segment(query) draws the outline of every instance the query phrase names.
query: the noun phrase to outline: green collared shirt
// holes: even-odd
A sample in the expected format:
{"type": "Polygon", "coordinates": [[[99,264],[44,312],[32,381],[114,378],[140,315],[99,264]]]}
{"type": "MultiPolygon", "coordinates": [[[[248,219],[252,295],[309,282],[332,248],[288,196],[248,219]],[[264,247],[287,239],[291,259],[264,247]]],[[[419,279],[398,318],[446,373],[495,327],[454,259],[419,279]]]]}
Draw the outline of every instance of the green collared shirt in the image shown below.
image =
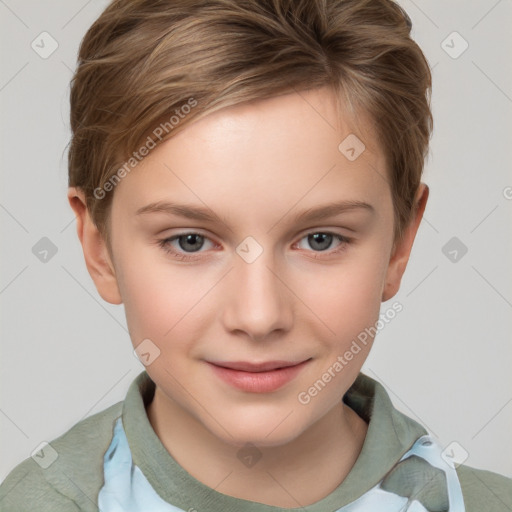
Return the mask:
{"type": "MultiPolygon", "coordinates": [[[[147,417],[146,408],[153,398],[155,385],[144,370],[132,383],[124,401],[81,421],[41,450],[15,467],[0,486],[0,512],[48,511],[52,512],[129,510],[123,507],[115,508],[104,504],[116,502],[110,493],[114,480],[108,485],[107,463],[116,455],[122,465],[131,464],[128,486],[133,479],[134,469],[143,483],[145,492],[151,492],[165,510],[195,510],[199,512],[279,512],[294,510],[313,512],[334,512],[355,503],[377,486],[382,491],[410,502],[413,498],[429,512],[448,510],[446,484],[443,473],[415,455],[400,461],[427,432],[422,426],[393,407],[391,400],[381,384],[361,373],[342,399],[368,423],[368,430],[361,452],[350,472],[337,488],[318,502],[300,509],[285,509],[236,498],[220,493],[200,482],[182,468],[167,451],[155,433],[147,417]],[[125,454],[121,452],[119,439],[125,443],[125,454]]],[[[466,512],[512,512],[512,480],[498,474],[461,465],[452,473],[458,477],[466,512]]],[[[130,503],[130,511],[139,509],[130,503]]]]}

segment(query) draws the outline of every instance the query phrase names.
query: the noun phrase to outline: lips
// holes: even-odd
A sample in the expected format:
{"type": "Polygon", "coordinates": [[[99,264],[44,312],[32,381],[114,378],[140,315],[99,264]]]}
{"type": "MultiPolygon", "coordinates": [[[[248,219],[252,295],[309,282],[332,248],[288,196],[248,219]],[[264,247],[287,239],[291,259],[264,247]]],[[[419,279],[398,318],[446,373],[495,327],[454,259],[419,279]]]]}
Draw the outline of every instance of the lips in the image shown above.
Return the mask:
{"type": "Polygon", "coordinates": [[[297,362],[289,361],[269,361],[258,363],[247,362],[243,361],[229,362],[224,361],[220,362],[207,362],[208,366],[213,370],[213,373],[225,383],[242,391],[254,393],[266,393],[275,391],[294,379],[309,362],[311,359],[297,362]]]}
{"type": "Polygon", "coordinates": [[[258,363],[246,362],[240,361],[235,362],[209,362],[215,365],[221,367],[234,370],[256,373],[270,371],[282,368],[285,368],[295,366],[305,361],[292,362],[288,361],[270,361],[258,363]]]}

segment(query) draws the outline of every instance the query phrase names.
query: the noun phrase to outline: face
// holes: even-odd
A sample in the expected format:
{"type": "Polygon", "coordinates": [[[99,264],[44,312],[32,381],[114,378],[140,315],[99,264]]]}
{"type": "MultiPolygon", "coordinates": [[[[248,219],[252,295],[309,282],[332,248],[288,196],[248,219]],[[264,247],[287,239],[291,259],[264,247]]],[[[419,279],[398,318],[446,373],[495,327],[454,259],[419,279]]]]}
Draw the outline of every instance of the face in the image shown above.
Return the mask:
{"type": "Polygon", "coordinates": [[[220,110],[194,123],[154,150],[115,187],[110,222],[113,262],[118,288],[124,303],[130,335],[135,347],[148,338],[152,362],[146,368],[162,396],[183,414],[191,416],[215,436],[229,443],[282,444],[298,436],[339,405],[342,397],[355,379],[372,344],[361,345],[349,362],[344,356],[360,333],[377,322],[393,241],[393,209],[383,155],[372,139],[355,130],[348,117],[338,118],[329,89],[316,89],[220,110]],[[367,147],[358,158],[351,162],[339,148],[341,141],[354,132],[367,147]],[[320,378],[325,385],[308,392],[320,378]]]}

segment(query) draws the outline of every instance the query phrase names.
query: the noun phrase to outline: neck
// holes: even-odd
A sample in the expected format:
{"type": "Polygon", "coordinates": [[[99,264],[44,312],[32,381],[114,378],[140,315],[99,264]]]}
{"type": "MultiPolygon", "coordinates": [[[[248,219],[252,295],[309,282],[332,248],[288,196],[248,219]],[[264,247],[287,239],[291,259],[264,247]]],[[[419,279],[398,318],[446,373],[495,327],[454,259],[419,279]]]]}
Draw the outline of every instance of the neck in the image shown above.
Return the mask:
{"type": "Polygon", "coordinates": [[[310,505],[330,494],[345,478],[354,464],[362,448],[368,425],[351,409],[342,402],[294,440],[283,445],[268,447],[258,447],[253,454],[249,451],[243,453],[247,462],[241,461],[240,447],[227,443],[213,435],[199,422],[180,408],[176,403],[166,399],[157,387],[152,403],[147,406],[148,418],[155,432],[169,453],[193,477],[218,492],[238,498],[284,508],[292,508],[310,505]],[[255,464],[250,458],[261,456],[255,464]]]}

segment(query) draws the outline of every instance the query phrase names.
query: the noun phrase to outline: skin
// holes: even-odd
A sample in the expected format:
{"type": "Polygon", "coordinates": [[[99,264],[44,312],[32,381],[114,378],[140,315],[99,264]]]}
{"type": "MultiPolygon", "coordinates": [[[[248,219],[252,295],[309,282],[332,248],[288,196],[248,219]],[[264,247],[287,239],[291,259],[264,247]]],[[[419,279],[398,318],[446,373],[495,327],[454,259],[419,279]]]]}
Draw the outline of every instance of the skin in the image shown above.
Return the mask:
{"type": "Polygon", "coordinates": [[[400,244],[393,245],[393,210],[384,157],[373,136],[369,120],[359,117],[360,132],[346,113],[337,117],[330,89],[321,88],[222,109],[195,122],[151,152],[115,189],[110,220],[112,258],[86,207],[82,191],[70,187],[68,197],[77,217],[77,229],[88,269],[100,294],[107,302],[124,305],[133,347],[149,338],[162,352],[146,369],[157,386],[153,402],[146,408],[150,422],[166,449],[192,476],[221,493],[284,508],[304,506],[324,498],[343,481],[361,452],[368,424],[340,400],[355,380],[371,348],[370,342],[307,404],[299,403],[298,394],[308,389],[347,350],[360,332],[378,321],[381,303],[396,295],[428,197],[428,187],[422,183],[416,197],[417,211],[400,244]],[[253,393],[235,389],[218,378],[205,361],[300,361],[311,359],[294,379],[272,393],[253,393]],[[206,206],[219,218],[213,222],[190,219],[163,212],[136,215],[137,210],[157,200],[206,206]],[[341,200],[367,201],[375,210],[353,209],[319,221],[295,221],[295,215],[306,210],[341,200]],[[352,163],[337,148],[350,133],[356,133],[367,149],[352,163]],[[255,239],[264,252],[249,264],[235,250],[248,235],[255,239]],[[256,445],[262,457],[249,469],[236,457],[239,449],[248,442],[256,445]],[[192,231],[207,237],[188,245],[185,237],[166,243],[179,254],[168,254],[158,242],[192,231]],[[323,252],[307,234],[330,233],[351,238],[348,243],[326,237],[323,252]],[[184,254],[196,259],[184,262],[184,254]]]}

